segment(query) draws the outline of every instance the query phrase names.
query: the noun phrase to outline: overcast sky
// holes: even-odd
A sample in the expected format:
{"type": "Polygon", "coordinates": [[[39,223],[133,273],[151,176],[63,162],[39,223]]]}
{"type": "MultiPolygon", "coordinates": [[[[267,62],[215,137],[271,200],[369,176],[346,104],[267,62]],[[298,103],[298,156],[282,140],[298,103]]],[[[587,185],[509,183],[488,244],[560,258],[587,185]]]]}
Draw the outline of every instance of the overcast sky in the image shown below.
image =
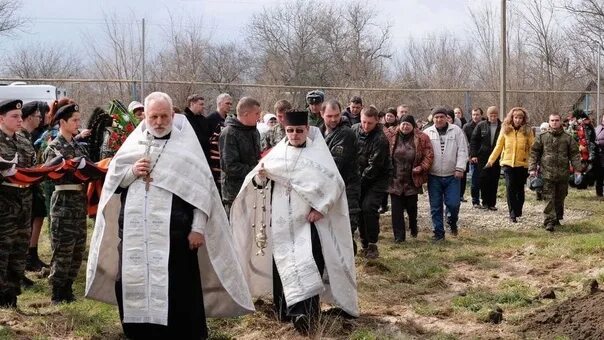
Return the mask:
{"type": "MultiPolygon", "coordinates": [[[[83,33],[87,32],[93,35],[101,31],[105,14],[117,13],[125,20],[125,16],[135,13],[128,19],[138,21],[144,17],[148,24],[147,31],[150,42],[159,41],[163,35],[161,25],[168,25],[170,15],[179,18],[202,18],[203,25],[214,41],[243,41],[243,30],[253,14],[261,11],[263,7],[276,5],[287,0],[93,0],[21,0],[22,6],[20,13],[30,21],[24,32],[20,32],[11,38],[2,38],[1,45],[10,47],[30,44],[42,41],[65,43],[75,48],[82,46],[83,33]]],[[[410,36],[421,40],[431,34],[445,31],[452,32],[463,38],[469,21],[467,8],[483,1],[498,3],[500,0],[367,0],[368,4],[378,12],[380,24],[390,23],[392,27],[392,45],[393,51],[404,46],[410,36]]],[[[347,3],[343,0],[331,0],[336,2],[347,3]]]]}

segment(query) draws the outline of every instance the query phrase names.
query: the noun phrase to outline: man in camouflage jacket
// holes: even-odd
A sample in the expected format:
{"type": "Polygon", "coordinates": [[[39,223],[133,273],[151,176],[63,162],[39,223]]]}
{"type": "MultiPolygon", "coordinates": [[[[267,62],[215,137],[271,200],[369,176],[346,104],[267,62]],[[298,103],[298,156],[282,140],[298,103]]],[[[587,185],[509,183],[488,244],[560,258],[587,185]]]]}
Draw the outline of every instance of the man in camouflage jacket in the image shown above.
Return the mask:
{"type": "Polygon", "coordinates": [[[575,170],[575,176],[580,175],[580,171],[582,167],[577,143],[570,134],[566,133],[561,126],[561,115],[552,113],[549,117],[549,129],[537,137],[531,149],[531,153],[529,163],[529,172],[532,177],[536,175],[537,166],[540,166],[544,182],[543,192],[544,198],[547,204],[544,210],[544,225],[547,231],[553,231],[556,225],[560,224],[559,220],[563,219],[564,209],[564,201],[568,191],[569,163],[571,163],[575,170]]]}
{"type": "MultiPolygon", "coordinates": [[[[77,276],[83,259],[87,239],[86,208],[87,199],[83,183],[72,174],[68,172],[55,182],[55,190],[51,196],[50,215],[50,227],[52,247],[52,260],[49,281],[52,287],[52,303],[71,302],[75,300],[72,288],[73,283],[77,276]]],[[[46,164],[59,156],[66,160],[88,157],[86,149],[75,141],[74,137],[78,132],[80,124],[80,114],[78,104],[68,104],[58,109],[53,124],[59,122],[59,135],[49,143],[43,154],[43,159],[46,164]]]]}
{"type": "Polygon", "coordinates": [[[0,249],[0,307],[17,307],[17,297],[21,292],[20,287],[21,279],[24,275],[27,251],[29,242],[31,226],[32,190],[28,185],[17,185],[8,181],[6,177],[10,177],[14,167],[23,168],[32,167],[35,163],[35,152],[32,144],[25,136],[19,133],[22,123],[21,112],[22,102],[18,100],[5,100],[0,103],[0,249]]]}

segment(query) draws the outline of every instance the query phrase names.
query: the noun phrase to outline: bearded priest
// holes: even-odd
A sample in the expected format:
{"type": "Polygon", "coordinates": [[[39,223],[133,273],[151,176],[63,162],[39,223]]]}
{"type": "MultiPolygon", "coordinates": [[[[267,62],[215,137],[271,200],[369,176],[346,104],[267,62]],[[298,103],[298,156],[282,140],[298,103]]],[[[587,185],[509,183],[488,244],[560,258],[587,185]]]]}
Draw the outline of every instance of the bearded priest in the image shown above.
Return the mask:
{"type": "Polygon", "coordinates": [[[192,128],[185,116],[174,114],[171,98],[165,93],[153,92],[144,101],[145,119],[128,138],[111,161],[104,185],[91,244],[87,270],[86,297],[100,301],[118,304],[122,324],[126,337],[134,339],[167,338],[205,339],[208,335],[205,318],[235,316],[253,312],[254,308],[248,287],[235,253],[226,215],[208,165],[192,128]]]}
{"type": "Polygon", "coordinates": [[[351,316],[358,316],[358,302],[352,240],[345,189],[345,185],[319,129],[308,125],[308,115],[306,111],[290,111],[285,114],[285,138],[274,147],[247,176],[241,190],[233,204],[230,217],[237,251],[253,296],[260,297],[272,294],[276,313],[280,321],[291,321],[298,332],[305,335],[316,332],[320,313],[320,298],[336,305],[351,316]]]}

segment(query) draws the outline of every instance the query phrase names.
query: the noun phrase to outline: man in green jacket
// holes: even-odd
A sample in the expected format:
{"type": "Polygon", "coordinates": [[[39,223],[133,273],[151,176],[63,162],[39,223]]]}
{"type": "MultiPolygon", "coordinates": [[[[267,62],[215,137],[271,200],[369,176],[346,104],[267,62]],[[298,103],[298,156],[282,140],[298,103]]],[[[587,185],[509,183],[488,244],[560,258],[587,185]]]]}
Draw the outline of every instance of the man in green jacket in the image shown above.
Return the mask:
{"type": "Polygon", "coordinates": [[[559,220],[563,219],[564,207],[564,201],[568,191],[569,165],[570,162],[575,170],[575,177],[580,175],[582,167],[579,155],[579,151],[577,143],[570,134],[566,133],[561,125],[561,118],[560,114],[556,113],[549,116],[549,129],[543,133],[539,135],[535,142],[532,146],[529,164],[529,174],[535,177],[539,166],[544,182],[543,194],[547,204],[544,210],[544,225],[546,230],[550,231],[554,231],[555,226],[560,224],[559,220]]]}

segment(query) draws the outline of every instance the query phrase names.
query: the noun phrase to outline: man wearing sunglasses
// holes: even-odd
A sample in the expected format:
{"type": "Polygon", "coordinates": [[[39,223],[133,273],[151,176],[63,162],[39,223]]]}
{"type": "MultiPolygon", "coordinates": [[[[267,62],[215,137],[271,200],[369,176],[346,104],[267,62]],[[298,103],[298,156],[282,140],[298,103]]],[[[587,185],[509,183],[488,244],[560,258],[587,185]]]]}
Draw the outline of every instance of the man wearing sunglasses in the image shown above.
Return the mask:
{"type": "Polygon", "coordinates": [[[291,321],[298,332],[305,335],[316,331],[319,324],[320,304],[319,295],[331,296],[330,301],[352,316],[358,316],[358,308],[353,250],[344,182],[319,130],[309,125],[307,111],[287,111],[285,118],[285,138],[274,147],[247,176],[241,190],[233,203],[231,218],[236,248],[253,295],[259,297],[272,293],[276,316],[282,321],[291,321]],[[329,285],[324,285],[324,274],[329,277],[329,285]]]}

